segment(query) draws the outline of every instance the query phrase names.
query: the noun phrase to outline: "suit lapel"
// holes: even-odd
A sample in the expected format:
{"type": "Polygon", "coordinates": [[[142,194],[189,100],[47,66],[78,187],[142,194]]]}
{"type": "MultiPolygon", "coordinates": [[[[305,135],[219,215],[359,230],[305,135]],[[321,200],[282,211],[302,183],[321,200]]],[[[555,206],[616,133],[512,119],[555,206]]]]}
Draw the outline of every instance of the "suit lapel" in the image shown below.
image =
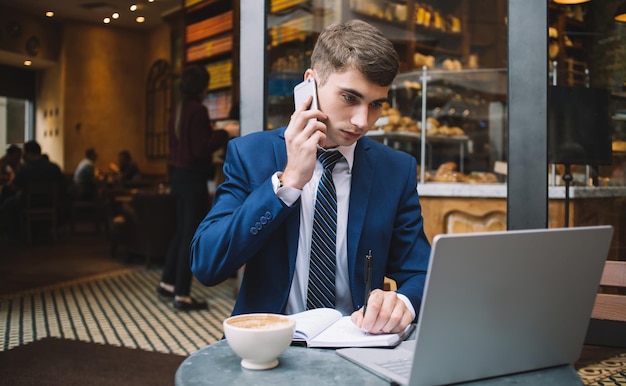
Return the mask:
{"type": "Polygon", "coordinates": [[[371,147],[365,143],[367,141],[359,140],[356,146],[354,156],[354,161],[352,171],[351,187],[348,218],[347,240],[347,244],[350,274],[354,274],[357,250],[365,220],[365,215],[368,207],[370,194],[374,178],[372,174],[375,170],[375,165],[371,153],[371,147]]]}

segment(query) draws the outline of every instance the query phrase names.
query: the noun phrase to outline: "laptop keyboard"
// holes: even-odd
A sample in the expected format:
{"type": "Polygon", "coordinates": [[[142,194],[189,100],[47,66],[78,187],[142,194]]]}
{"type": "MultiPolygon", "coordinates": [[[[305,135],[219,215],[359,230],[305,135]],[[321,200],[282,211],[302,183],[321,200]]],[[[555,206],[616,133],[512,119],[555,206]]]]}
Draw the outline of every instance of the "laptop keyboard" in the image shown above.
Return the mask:
{"type": "Polygon", "coordinates": [[[410,377],[410,373],[412,366],[412,358],[404,358],[402,359],[398,359],[390,360],[386,361],[376,362],[376,364],[386,369],[387,370],[406,378],[410,377]]]}

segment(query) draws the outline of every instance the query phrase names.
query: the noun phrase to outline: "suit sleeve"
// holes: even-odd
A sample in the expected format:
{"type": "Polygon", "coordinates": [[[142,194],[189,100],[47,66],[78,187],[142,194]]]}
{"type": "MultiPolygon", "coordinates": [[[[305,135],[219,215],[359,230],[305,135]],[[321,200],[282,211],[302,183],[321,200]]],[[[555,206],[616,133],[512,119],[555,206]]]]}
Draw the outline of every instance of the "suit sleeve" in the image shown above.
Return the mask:
{"type": "Polygon", "coordinates": [[[411,302],[417,315],[419,312],[424,289],[431,248],[430,243],[425,233],[421,206],[417,190],[417,176],[415,172],[416,168],[413,162],[408,169],[408,175],[405,188],[398,205],[389,253],[390,258],[387,268],[387,275],[396,281],[398,285],[397,292],[406,296],[411,302]]]}
{"type": "Polygon", "coordinates": [[[205,285],[216,285],[233,275],[239,268],[245,264],[265,245],[272,242],[277,227],[281,227],[286,216],[294,210],[298,210],[299,206],[287,207],[274,193],[271,178],[277,166],[266,160],[259,160],[259,156],[252,159],[241,156],[250,153],[239,148],[237,139],[228,143],[224,168],[225,181],[217,190],[211,211],[199,225],[191,243],[191,269],[199,281],[205,285]]]}

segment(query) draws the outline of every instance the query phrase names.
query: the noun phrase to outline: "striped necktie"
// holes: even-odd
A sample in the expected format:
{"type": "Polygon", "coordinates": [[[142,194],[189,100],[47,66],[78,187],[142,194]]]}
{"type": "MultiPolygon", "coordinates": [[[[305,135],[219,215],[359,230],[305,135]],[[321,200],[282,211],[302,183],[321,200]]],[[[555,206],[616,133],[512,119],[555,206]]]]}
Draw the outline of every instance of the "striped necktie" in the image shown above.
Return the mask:
{"type": "Polygon", "coordinates": [[[324,307],[335,308],[335,284],[336,250],[337,206],[337,200],[335,187],[332,177],[332,171],[335,165],[344,156],[338,151],[318,152],[318,158],[324,169],[318,185],[314,213],[309,272],[307,299],[307,309],[324,307]]]}

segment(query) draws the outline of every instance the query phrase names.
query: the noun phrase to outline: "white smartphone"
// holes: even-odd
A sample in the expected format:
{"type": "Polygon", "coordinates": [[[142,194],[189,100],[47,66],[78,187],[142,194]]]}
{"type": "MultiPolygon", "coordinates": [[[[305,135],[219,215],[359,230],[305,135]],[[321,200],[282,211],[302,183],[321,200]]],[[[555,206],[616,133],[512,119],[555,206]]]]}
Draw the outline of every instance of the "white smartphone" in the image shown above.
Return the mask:
{"type": "Polygon", "coordinates": [[[304,102],[309,95],[313,95],[313,99],[309,109],[314,110],[318,110],[318,103],[316,81],[312,76],[305,80],[294,87],[294,94],[295,108],[298,109],[304,102]]]}

